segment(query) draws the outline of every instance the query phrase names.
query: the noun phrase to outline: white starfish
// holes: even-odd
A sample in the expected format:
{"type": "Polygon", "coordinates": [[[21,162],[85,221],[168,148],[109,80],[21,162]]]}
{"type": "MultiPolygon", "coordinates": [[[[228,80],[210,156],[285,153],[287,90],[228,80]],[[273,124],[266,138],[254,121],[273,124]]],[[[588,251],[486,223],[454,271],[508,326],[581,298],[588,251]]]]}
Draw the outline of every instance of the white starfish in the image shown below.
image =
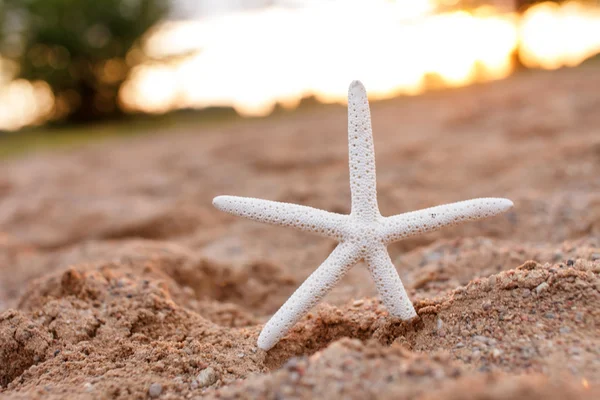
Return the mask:
{"type": "Polygon", "coordinates": [[[388,217],[381,216],[377,204],[374,148],[371,127],[370,114],[366,91],[362,83],[355,81],[350,84],[348,99],[348,130],[351,197],[351,215],[344,215],[320,210],[305,206],[258,199],[228,196],[218,196],[213,201],[213,205],[220,210],[257,221],[283,226],[288,226],[336,239],[339,244],[317,270],[313,272],[266,324],[258,337],[258,346],[265,350],[271,349],[304,314],[325,296],[328,291],[337,283],[354,264],[361,260],[365,261],[384,304],[392,316],[406,320],[417,316],[387,251],[387,245],[396,241],[435,230],[469,220],[476,220],[502,213],[514,205],[510,200],[499,198],[483,198],[459,202],[388,217]]]}

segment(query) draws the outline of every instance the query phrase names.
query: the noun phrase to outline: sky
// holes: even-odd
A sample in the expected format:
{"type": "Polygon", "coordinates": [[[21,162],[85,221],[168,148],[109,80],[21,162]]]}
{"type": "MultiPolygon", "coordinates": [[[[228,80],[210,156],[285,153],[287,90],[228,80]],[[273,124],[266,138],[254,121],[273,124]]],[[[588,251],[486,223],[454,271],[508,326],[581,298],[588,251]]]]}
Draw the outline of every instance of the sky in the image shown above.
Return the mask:
{"type": "Polygon", "coordinates": [[[174,17],[177,19],[194,19],[219,15],[234,11],[262,8],[274,5],[289,7],[298,7],[321,3],[325,3],[332,0],[173,0],[175,5],[175,10],[174,17]]]}
{"type": "Polygon", "coordinates": [[[265,7],[280,2],[276,0],[192,0],[173,0],[175,5],[175,18],[194,19],[209,16],[213,16],[239,10],[265,7]]]}

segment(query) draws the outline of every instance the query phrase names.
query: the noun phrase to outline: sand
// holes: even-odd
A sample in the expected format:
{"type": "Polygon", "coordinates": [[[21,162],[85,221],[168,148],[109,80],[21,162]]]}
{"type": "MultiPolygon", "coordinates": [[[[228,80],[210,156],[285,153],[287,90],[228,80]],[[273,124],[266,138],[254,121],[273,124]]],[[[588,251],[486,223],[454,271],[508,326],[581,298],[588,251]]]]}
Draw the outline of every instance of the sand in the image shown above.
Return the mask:
{"type": "Polygon", "coordinates": [[[260,399],[309,398],[472,399],[600,399],[600,69],[592,65],[554,72],[526,72],[500,82],[375,103],[372,107],[380,208],[384,216],[473,197],[508,197],[516,207],[502,216],[447,229],[391,245],[388,249],[420,317],[407,323],[392,319],[380,302],[364,265],[360,264],[268,354],[255,346],[262,325],[335,246],[334,242],[316,236],[239,219],[212,209],[211,198],[222,193],[293,202],[344,213],[350,211],[345,108],[338,106],[311,107],[258,120],[239,120],[90,145],[67,151],[35,154],[0,163],[0,396],[4,398],[83,399],[108,398],[245,398],[260,399]]]}

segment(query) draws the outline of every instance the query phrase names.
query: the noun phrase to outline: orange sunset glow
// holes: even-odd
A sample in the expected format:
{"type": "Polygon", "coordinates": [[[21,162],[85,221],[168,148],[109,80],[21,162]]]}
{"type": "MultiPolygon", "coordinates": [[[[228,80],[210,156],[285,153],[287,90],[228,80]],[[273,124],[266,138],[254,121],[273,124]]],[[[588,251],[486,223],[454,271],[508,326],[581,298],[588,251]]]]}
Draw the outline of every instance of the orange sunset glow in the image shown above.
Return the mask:
{"type": "MultiPolygon", "coordinates": [[[[266,116],[279,104],[287,108],[295,108],[303,97],[312,96],[325,103],[345,101],[347,83],[355,78],[364,81],[373,99],[382,99],[402,94],[415,95],[427,90],[433,78],[437,86],[452,87],[505,78],[513,72],[515,50],[526,67],[550,69],[576,65],[600,51],[600,9],[576,3],[542,3],[529,8],[524,14],[506,13],[487,6],[472,10],[439,11],[436,2],[428,0],[410,1],[371,0],[367,1],[335,1],[298,8],[273,8],[227,15],[203,20],[166,22],[152,30],[143,40],[143,51],[156,59],[179,54],[175,62],[141,64],[134,68],[119,94],[121,105],[129,112],[160,113],[182,108],[232,107],[243,116],[266,116]]],[[[54,108],[52,94],[44,84],[18,81],[8,84],[0,94],[0,129],[12,130],[44,120],[54,108]]]]}

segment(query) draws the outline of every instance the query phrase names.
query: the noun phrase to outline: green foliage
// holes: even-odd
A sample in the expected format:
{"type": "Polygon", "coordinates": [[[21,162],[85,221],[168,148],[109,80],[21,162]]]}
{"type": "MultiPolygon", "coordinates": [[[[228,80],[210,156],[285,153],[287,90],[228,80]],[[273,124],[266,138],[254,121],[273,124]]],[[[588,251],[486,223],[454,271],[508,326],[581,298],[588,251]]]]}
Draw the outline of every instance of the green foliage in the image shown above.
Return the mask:
{"type": "Polygon", "coordinates": [[[4,0],[0,0],[0,16],[3,22],[3,34],[0,39],[4,48],[3,54],[10,56],[19,64],[19,77],[31,80],[44,80],[50,85],[57,99],[56,109],[57,117],[86,121],[101,118],[119,113],[117,101],[118,90],[130,70],[139,59],[127,55],[141,36],[168,13],[170,0],[4,0]],[[15,34],[19,39],[19,49],[14,51],[15,34]],[[13,32],[7,32],[7,26],[12,28],[13,32]]]}

